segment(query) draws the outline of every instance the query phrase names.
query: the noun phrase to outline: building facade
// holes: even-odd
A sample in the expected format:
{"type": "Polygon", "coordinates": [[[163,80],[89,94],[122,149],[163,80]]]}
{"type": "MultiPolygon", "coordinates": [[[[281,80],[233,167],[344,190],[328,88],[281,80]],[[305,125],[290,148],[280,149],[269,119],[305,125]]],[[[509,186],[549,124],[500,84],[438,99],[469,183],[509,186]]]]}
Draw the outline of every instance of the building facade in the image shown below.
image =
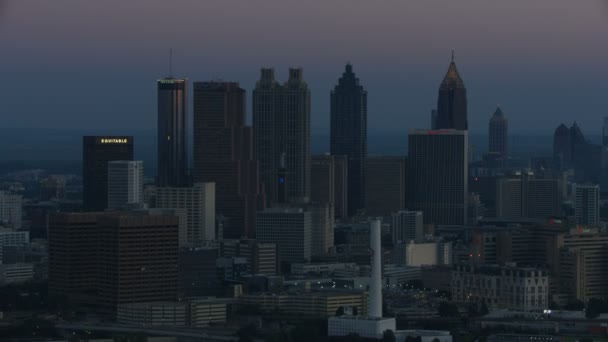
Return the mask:
{"type": "Polygon", "coordinates": [[[9,227],[15,229],[20,229],[22,226],[22,195],[12,194],[6,191],[0,191],[0,223],[4,226],[9,227]]]}
{"type": "Polygon", "coordinates": [[[193,246],[199,245],[203,241],[215,240],[216,236],[216,207],[215,200],[216,196],[215,183],[196,183],[190,187],[158,187],[156,190],[156,204],[157,208],[168,209],[186,209],[186,240],[188,245],[193,246]]]}
{"type": "Polygon", "coordinates": [[[139,208],[143,207],[144,202],[143,193],[144,174],[143,165],[143,161],[110,161],[108,164],[108,209],[114,209],[139,208]]]}
{"type": "Polygon", "coordinates": [[[102,211],[108,208],[108,162],[118,160],[129,161],[133,160],[133,152],[134,144],[132,136],[83,136],[83,143],[83,209],[86,211],[102,211]]]}
{"type": "Polygon", "coordinates": [[[549,282],[548,271],[535,268],[521,268],[506,266],[502,267],[496,266],[477,266],[460,264],[454,266],[452,274],[452,300],[459,304],[468,304],[485,305],[490,309],[505,309],[525,311],[541,311],[548,308],[548,303],[549,282]]]}
{"type": "Polygon", "coordinates": [[[163,187],[175,187],[186,186],[188,182],[187,135],[188,118],[187,114],[188,108],[187,102],[188,94],[188,79],[161,78],[157,82],[157,146],[158,150],[157,163],[157,185],[163,187]]]}
{"type": "Polygon", "coordinates": [[[260,163],[260,172],[265,188],[269,203],[275,203],[279,200],[278,181],[282,158],[286,172],[287,201],[307,201],[310,197],[310,173],[311,159],[310,140],[311,136],[310,125],[310,91],[307,84],[304,80],[302,69],[289,69],[289,79],[282,86],[274,79],[274,69],[262,69],[260,78],[253,92],[253,121],[255,154],[260,163]]]}
{"type": "Polygon", "coordinates": [[[600,219],[600,190],[599,185],[583,184],[574,184],[574,196],[575,218],[577,224],[585,226],[592,226],[598,224],[600,219]]]}
{"type": "Polygon", "coordinates": [[[408,140],[408,185],[407,189],[409,209],[423,212],[424,222],[429,224],[444,225],[465,225],[467,220],[468,198],[468,131],[446,129],[444,130],[410,130],[408,140]]]}
{"type": "Polygon", "coordinates": [[[349,216],[352,216],[365,207],[365,162],[367,155],[367,91],[359,84],[359,80],[354,73],[351,64],[347,64],[344,73],[331,93],[330,128],[330,150],[332,155],[345,155],[348,159],[348,202],[349,216]]]}
{"type": "Polygon", "coordinates": [[[384,156],[369,156],[365,161],[365,211],[367,215],[374,216],[388,216],[392,213],[405,209],[406,171],[406,159],[402,157],[384,156]]]}
{"type": "Polygon", "coordinates": [[[236,82],[194,82],[194,155],[193,182],[215,182],[216,190],[216,214],[221,224],[221,238],[255,237],[255,214],[258,209],[264,208],[265,198],[260,182],[258,162],[254,157],[252,128],[245,125],[245,91],[236,82]]]}
{"type": "Polygon", "coordinates": [[[391,220],[392,218],[391,227],[391,235],[393,244],[401,241],[406,243],[410,241],[422,242],[424,237],[423,224],[423,213],[419,211],[399,211],[391,214],[391,220]]]}
{"type": "Polygon", "coordinates": [[[268,208],[263,211],[258,212],[256,218],[257,236],[257,240],[263,243],[272,243],[277,245],[279,249],[279,258],[282,265],[281,269],[287,269],[291,263],[306,262],[310,261],[312,248],[312,216],[311,212],[300,208],[268,208]]]}

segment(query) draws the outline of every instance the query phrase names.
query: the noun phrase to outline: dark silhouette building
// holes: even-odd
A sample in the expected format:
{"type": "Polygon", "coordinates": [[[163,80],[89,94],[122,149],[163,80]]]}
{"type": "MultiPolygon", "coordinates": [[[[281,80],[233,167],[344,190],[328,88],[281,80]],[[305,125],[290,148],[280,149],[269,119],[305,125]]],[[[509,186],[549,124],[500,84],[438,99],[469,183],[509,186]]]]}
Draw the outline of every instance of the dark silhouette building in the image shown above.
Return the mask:
{"type": "Polygon", "coordinates": [[[187,107],[188,79],[163,78],[157,81],[158,92],[157,96],[158,100],[157,146],[158,150],[157,163],[157,185],[164,187],[179,187],[187,185],[187,107]]]}
{"type": "Polygon", "coordinates": [[[436,125],[433,129],[449,129],[468,130],[467,107],[467,102],[466,89],[463,81],[457,70],[452,52],[452,59],[447,72],[440,86],[437,107],[437,114],[436,125]]]}
{"type": "Polygon", "coordinates": [[[407,184],[407,205],[409,210],[422,211],[425,223],[440,225],[463,225],[467,223],[468,195],[468,131],[446,129],[448,130],[411,130],[408,137],[407,184]]]}
{"type": "Polygon", "coordinates": [[[221,222],[222,229],[217,239],[228,238],[255,237],[255,214],[257,210],[264,208],[265,198],[260,182],[257,160],[253,156],[253,136],[251,127],[245,126],[245,91],[236,82],[194,82],[194,149],[193,182],[216,182],[216,216],[221,222]]]}
{"type": "Polygon", "coordinates": [[[289,69],[289,77],[287,82],[282,86],[274,79],[274,69],[262,69],[260,78],[253,92],[253,119],[255,154],[260,163],[260,172],[265,188],[265,192],[269,202],[274,204],[278,199],[278,173],[281,168],[281,158],[285,159],[287,202],[294,202],[308,201],[310,197],[310,167],[311,163],[310,136],[310,92],[308,86],[304,80],[302,69],[289,69]]]}
{"type": "Polygon", "coordinates": [[[359,83],[359,80],[354,73],[351,64],[347,64],[344,72],[331,94],[330,144],[331,155],[345,155],[348,159],[348,215],[352,216],[365,206],[365,159],[367,155],[367,93],[359,83]]]}
{"type": "Polygon", "coordinates": [[[489,122],[489,154],[495,154],[503,159],[507,158],[508,154],[508,121],[499,106],[497,108],[489,122]]]}
{"type": "Polygon", "coordinates": [[[390,216],[391,213],[405,209],[406,177],[406,158],[395,156],[368,156],[365,161],[366,178],[365,183],[365,214],[371,216],[390,216]]]}
{"type": "Polygon", "coordinates": [[[86,211],[102,211],[108,208],[108,162],[111,161],[121,160],[132,161],[134,156],[133,149],[133,136],[83,136],[83,209],[86,211]]]}
{"type": "Polygon", "coordinates": [[[583,133],[575,122],[569,129],[563,123],[558,126],[554,132],[553,147],[553,152],[555,163],[559,169],[565,169],[572,168],[574,165],[575,150],[583,150],[586,143],[583,133]]]}

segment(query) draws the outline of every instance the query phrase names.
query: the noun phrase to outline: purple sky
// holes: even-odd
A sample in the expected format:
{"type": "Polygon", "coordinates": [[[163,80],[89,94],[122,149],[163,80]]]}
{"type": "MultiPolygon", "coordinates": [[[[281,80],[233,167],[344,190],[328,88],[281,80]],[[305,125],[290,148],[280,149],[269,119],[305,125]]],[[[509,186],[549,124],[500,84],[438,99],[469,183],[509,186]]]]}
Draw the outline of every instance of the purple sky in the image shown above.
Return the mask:
{"type": "Polygon", "coordinates": [[[341,74],[345,62],[350,61],[369,94],[369,131],[407,132],[409,128],[428,127],[430,110],[436,105],[437,88],[447,68],[452,47],[456,50],[456,61],[469,93],[469,122],[473,133],[486,134],[488,118],[500,103],[514,132],[550,133],[561,122],[578,121],[586,134],[599,134],[602,117],[608,114],[608,0],[518,0],[500,1],[478,0],[306,0],[108,0],[98,1],[64,0],[42,1],[24,0],[0,1],[0,115],[3,127],[112,128],[155,129],[155,80],[168,73],[168,48],[174,47],[174,74],[196,80],[221,79],[240,82],[250,95],[262,65],[275,67],[278,78],[284,80],[289,66],[301,66],[312,90],[313,130],[323,132],[328,130],[329,92],[341,74]]]}

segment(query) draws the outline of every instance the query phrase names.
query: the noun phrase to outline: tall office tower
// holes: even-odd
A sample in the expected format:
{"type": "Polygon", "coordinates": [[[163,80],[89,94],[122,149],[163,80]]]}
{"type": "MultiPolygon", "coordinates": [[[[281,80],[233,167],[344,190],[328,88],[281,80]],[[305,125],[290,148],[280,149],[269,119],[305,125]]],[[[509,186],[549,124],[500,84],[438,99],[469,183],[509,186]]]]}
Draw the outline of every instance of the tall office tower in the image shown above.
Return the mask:
{"type": "Polygon", "coordinates": [[[332,206],[328,203],[320,203],[309,205],[307,209],[311,212],[311,255],[319,255],[326,254],[330,247],[334,246],[334,230],[335,226],[334,221],[334,211],[332,206]]]}
{"type": "Polygon", "coordinates": [[[285,163],[287,183],[287,202],[310,200],[310,165],[311,161],[310,144],[311,133],[310,128],[310,91],[306,83],[303,79],[302,69],[289,69],[289,80],[282,86],[274,79],[274,69],[262,69],[260,78],[253,92],[253,119],[255,154],[260,163],[260,172],[266,191],[266,195],[270,204],[278,201],[278,191],[277,182],[281,159],[285,158],[285,163]]]}
{"type": "Polygon", "coordinates": [[[317,156],[312,156],[311,161],[311,201],[317,203],[327,203],[334,206],[336,201],[336,196],[335,192],[336,188],[335,180],[336,172],[336,166],[335,157],[330,155],[321,155],[317,156]]]}
{"type": "Polygon", "coordinates": [[[143,194],[143,161],[110,161],[108,164],[108,209],[116,210],[117,209],[129,209],[142,208],[144,203],[143,194]]]}
{"type": "Polygon", "coordinates": [[[216,188],[215,183],[196,183],[190,187],[158,187],[156,190],[156,207],[164,209],[186,209],[186,244],[190,246],[199,246],[202,242],[216,239],[216,188]]]}
{"type": "Polygon", "coordinates": [[[98,304],[104,312],[115,314],[117,308],[120,304],[157,301],[171,301],[176,300],[178,292],[178,218],[174,216],[139,214],[130,213],[104,216],[99,217],[98,228],[98,253],[97,257],[98,269],[98,304]]]}
{"type": "Polygon", "coordinates": [[[497,180],[496,201],[496,217],[506,219],[520,219],[524,218],[537,219],[546,219],[550,217],[557,217],[561,216],[562,195],[561,186],[561,181],[558,179],[542,178],[536,178],[533,173],[529,172],[518,173],[513,177],[507,177],[497,180]]]}
{"type": "Polygon", "coordinates": [[[334,209],[336,218],[346,218],[348,214],[348,160],[346,156],[340,155],[335,155],[331,157],[333,157],[335,162],[335,171],[334,180],[335,188],[334,192],[335,200],[335,204],[334,209]]]}
{"type": "Polygon", "coordinates": [[[157,142],[158,154],[157,161],[158,165],[157,172],[157,186],[170,187],[186,186],[188,182],[187,175],[187,109],[188,79],[162,78],[157,81],[158,94],[157,96],[158,104],[157,142]]]}
{"type": "Polygon", "coordinates": [[[425,223],[441,225],[465,225],[467,220],[468,188],[468,135],[467,131],[457,130],[410,130],[408,140],[408,207],[413,210],[422,211],[425,223]]]}
{"type": "Polygon", "coordinates": [[[507,158],[508,152],[508,119],[504,115],[499,106],[497,108],[489,122],[489,153],[498,155],[503,159],[507,158]]]}
{"type": "Polygon", "coordinates": [[[554,133],[553,147],[554,161],[562,168],[571,168],[573,165],[575,154],[575,150],[583,148],[586,143],[584,135],[576,123],[575,121],[569,129],[563,123],[557,127],[554,133]]]}
{"type": "Polygon", "coordinates": [[[311,212],[300,208],[269,208],[258,212],[256,216],[256,233],[258,241],[264,243],[273,243],[277,245],[279,249],[279,259],[281,263],[281,270],[289,270],[291,263],[309,262],[311,257],[312,235],[312,217],[311,212]]]}
{"type": "Polygon", "coordinates": [[[105,214],[95,213],[55,213],[50,215],[48,233],[49,263],[49,294],[54,297],[67,298],[70,303],[81,306],[95,304],[97,294],[98,274],[97,269],[98,217],[105,214]]]}
{"type": "Polygon", "coordinates": [[[607,145],[608,147],[608,117],[604,117],[603,119],[602,138],[602,145],[606,147],[607,145]]]}
{"type": "Polygon", "coordinates": [[[599,185],[583,184],[574,184],[575,219],[577,224],[587,226],[592,226],[598,224],[600,217],[600,190],[599,185]]]}
{"type": "Polygon", "coordinates": [[[260,183],[258,164],[253,155],[253,139],[251,127],[245,126],[245,92],[236,82],[194,82],[194,159],[193,182],[215,182],[216,190],[216,214],[221,222],[222,234],[219,238],[228,238],[255,237],[255,214],[258,209],[263,208],[265,202],[263,190],[260,183]]]}
{"type": "Polygon", "coordinates": [[[83,209],[86,211],[104,211],[108,206],[108,162],[118,160],[133,160],[133,137],[129,136],[83,136],[83,209]]]}
{"type": "Polygon", "coordinates": [[[392,223],[391,228],[392,242],[395,243],[400,242],[408,243],[412,240],[421,244],[424,238],[423,223],[423,213],[419,211],[400,211],[392,214],[392,223]]]}
{"type": "Polygon", "coordinates": [[[437,107],[437,126],[433,129],[449,129],[468,130],[467,115],[467,102],[466,89],[463,81],[457,70],[452,52],[452,59],[447,72],[440,86],[437,107]]]}
{"type": "Polygon", "coordinates": [[[11,193],[4,191],[0,191],[0,224],[11,228],[18,229],[22,228],[22,195],[11,194],[11,193]]]}
{"type": "Polygon", "coordinates": [[[345,155],[348,159],[348,215],[353,216],[360,210],[364,208],[365,202],[364,198],[365,192],[365,160],[367,156],[367,93],[359,83],[359,80],[353,72],[352,65],[347,64],[344,72],[331,94],[330,142],[330,150],[332,155],[345,155]]]}
{"type": "Polygon", "coordinates": [[[367,157],[365,163],[366,176],[365,185],[366,189],[365,194],[365,207],[367,215],[376,216],[388,216],[392,213],[405,209],[406,170],[406,159],[402,157],[373,156],[367,157]]]}

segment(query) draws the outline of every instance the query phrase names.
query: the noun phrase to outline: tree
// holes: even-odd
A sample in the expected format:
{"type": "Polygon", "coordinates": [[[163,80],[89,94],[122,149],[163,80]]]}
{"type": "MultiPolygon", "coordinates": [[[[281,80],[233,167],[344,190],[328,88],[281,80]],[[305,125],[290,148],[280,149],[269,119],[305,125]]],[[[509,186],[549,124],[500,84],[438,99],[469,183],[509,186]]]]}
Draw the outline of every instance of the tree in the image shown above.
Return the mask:
{"type": "Polygon", "coordinates": [[[258,331],[257,332],[257,327],[254,323],[246,325],[238,330],[237,334],[239,338],[239,342],[252,342],[254,341],[253,337],[257,335],[258,331]]]}
{"type": "Polygon", "coordinates": [[[336,317],[341,316],[343,316],[345,310],[343,306],[340,306],[336,311],[335,315],[336,317]]]}
{"type": "Polygon", "coordinates": [[[382,342],[395,342],[396,340],[396,338],[394,332],[390,329],[388,329],[383,332],[382,342]]]}

